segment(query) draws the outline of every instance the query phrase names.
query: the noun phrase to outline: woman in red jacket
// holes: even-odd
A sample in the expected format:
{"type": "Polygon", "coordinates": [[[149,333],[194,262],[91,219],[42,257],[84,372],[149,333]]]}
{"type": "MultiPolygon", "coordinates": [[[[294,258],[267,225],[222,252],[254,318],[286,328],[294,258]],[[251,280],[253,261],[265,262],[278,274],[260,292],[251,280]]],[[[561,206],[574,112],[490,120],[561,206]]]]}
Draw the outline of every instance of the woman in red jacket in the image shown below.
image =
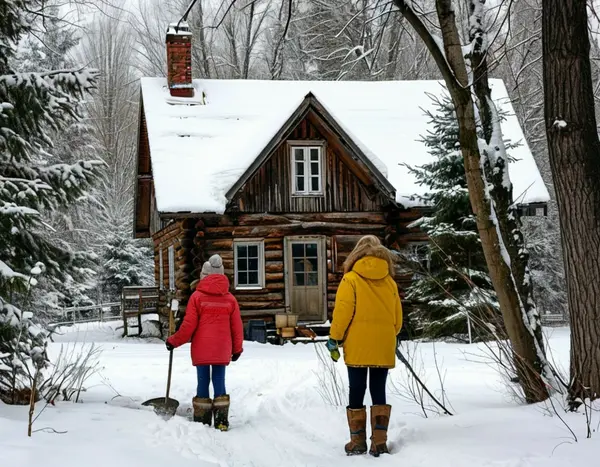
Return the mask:
{"type": "Polygon", "coordinates": [[[193,398],[194,420],[210,426],[214,415],[215,428],[225,431],[229,428],[228,417],[230,399],[225,387],[225,368],[232,360],[236,362],[243,350],[243,327],[238,303],[229,290],[229,280],[224,274],[222,260],[219,255],[213,255],[203,266],[196,291],[190,297],[183,322],[179,330],[166,341],[167,349],[171,350],[191,341],[191,356],[193,365],[197,367],[197,395],[193,398]],[[209,395],[209,384],[211,380],[211,369],[214,394],[214,402],[209,395]]]}

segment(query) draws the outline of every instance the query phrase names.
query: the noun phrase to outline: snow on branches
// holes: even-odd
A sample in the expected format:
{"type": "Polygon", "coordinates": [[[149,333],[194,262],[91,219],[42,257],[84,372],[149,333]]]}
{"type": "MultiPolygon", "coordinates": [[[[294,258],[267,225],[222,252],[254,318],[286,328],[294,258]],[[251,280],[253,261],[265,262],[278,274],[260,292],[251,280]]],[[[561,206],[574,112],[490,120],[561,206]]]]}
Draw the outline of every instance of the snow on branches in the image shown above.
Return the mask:
{"type": "Polygon", "coordinates": [[[53,216],[84,196],[100,175],[101,161],[81,161],[70,164],[50,164],[53,143],[51,135],[56,135],[80,119],[80,105],[85,94],[94,88],[99,72],[88,68],[79,68],[39,72],[9,73],[8,68],[16,52],[19,41],[31,28],[30,17],[44,7],[37,2],[25,0],[0,0],[0,123],[0,386],[0,396],[9,402],[16,404],[19,390],[31,388],[32,377],[46,364],[45,345],[48,333],[34,321],[31,311],[20,311],[31,307],[31,286],[37,285],[38,277],[43,271],[50,280],[66,280],[80,265],[80,254],[73,252],[64,239],[47,236],[49,228],[44,218],[53,216]]]}

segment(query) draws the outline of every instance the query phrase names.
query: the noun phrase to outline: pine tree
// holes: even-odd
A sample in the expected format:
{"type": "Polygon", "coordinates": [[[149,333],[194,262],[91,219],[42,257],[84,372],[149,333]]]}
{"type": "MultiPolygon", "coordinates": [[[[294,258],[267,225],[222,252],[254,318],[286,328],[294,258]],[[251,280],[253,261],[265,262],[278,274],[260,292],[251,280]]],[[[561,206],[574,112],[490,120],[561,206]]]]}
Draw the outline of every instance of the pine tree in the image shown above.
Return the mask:
{"type": "Polygon", "coordinates": [[[45,219],[86,195],[86,191],[97,177],[102,161],[80,161],[73,163],[53,163],[51,134],[62,130],[80,117],[78,107],[84,94],[93,87],[97,75],[97,71],[86,69],[16,73],[9,66],[19,40],[30,32],[37,18],[44,13],[44,2],[33,0],[0,0],[0,397],[9,402],[18,402],[20,392],[28,387],[34,374],[47,363],[45,348],[47,332],[35,324],[34,316],[31,311],[22,311],[29,303],[30,292],[40,274],[64,280],[77,265],[80,258],[65,244],[54,241],[46,235],[47,227],[45,219]]]}
{"type": "Polygon", "coordinates": [[[100,284],[104,296],[108,296],[110,301],[119,300],[122,287],[140,285],[145,286],[152,285],[154,280],[153,271],[154,267],[153,260],[153,251],[148,244],[142,240],[132,239],[130,226],[123,226],[110,234],[103,246],[103,251],[100,260],[101,273],[100,278],[100,284]]]}
{"type": "MultiPolygon", "coordinates": [[[[99,208],[95,200],[99,194],[92,190],[89,197],[80,197],[77,203],[59,211],[53,212],[52,218],[44,221],[52,227],[44,232],[49,241],[56,244],[61,244],[61,248],[75,251],[73,268],[62,277],[47,275],[41,276],[39,285],[35,288],[31,296],[31,301],[49,318],[52,313],[65,307],[91,305],[95,303],[90,296],[97,283],[97,257],[90,242],[93,230],[89,229],[90,219],[98,216],[99,208]]],[[[33,35],[26,35],[20,42],[15,55],[8,60],[13,71],[22,73],[37,72],[47,72],[57,69],[72,69],[76,64],[72,58],[74,49],[79,43],[78,31],[71,24],[60,19],[58,7],[51,5],[45,8],[44,27],[33,35]]],[[[46,155],[46,164],[73,163],[86,158],[100,158],[97,141],[83,109],[79,109],[83,118],[72,121],[59,131],[47,130],[53,146],[52,153],[46,155]]]]}
{"type": "Polygon", "coordinates": [[[426,111],[432,127],[422,140],[435,160],[420,167],[408,167],[421,185],[426,185],[430,191],[420,198],[428,205],[432,206],[433,212],[412,224],[421,228],[430,238],[429,264],[428,269],[422,270],[407,292],[407,298],[418,304],[411,318],[418,333],[431,338],[466,335],[468,331],[467,313],[473,323],[473,334],[486,335],[485,325],[498,326],[501,320],[499,309],[488,273],[477,229],[476,221],[471,208],[464,170],[464,165],[458,141],[458,124],[452,102],[447,98],[438,99],[432,96],[435,111],[426,111]]]}

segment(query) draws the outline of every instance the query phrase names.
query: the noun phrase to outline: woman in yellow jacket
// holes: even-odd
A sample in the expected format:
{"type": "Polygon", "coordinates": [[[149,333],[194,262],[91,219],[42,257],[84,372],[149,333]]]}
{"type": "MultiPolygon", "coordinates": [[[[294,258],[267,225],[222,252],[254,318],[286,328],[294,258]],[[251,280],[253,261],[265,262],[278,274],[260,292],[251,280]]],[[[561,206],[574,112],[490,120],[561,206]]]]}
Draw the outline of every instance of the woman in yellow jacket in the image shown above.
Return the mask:
{"type": "Polygon", "coordinates": [[[402,326],[402,310],[397,286],[393,278],[394,258],[393,253],[383,246],[377,237],[369,235],[360,239],[344,264],[344,275],[337,292],[329,338],[327,346],[335,362],[339,357],[338,345],[343,348],[344,361],[348,368],[349,384],[349,405],[346,410],[352,440],[344,447],[348,455],[363,454],[367,452],[366,433],[366,410],[364,402],[368,376],[372,404],[371,409],[371,446],[369,452],[375,456],[389,452],[387,446],[387,431],[392,406],[387,404],[385,390],[388,370],[395,367],[395,353],[397,338],[402,326]]]}

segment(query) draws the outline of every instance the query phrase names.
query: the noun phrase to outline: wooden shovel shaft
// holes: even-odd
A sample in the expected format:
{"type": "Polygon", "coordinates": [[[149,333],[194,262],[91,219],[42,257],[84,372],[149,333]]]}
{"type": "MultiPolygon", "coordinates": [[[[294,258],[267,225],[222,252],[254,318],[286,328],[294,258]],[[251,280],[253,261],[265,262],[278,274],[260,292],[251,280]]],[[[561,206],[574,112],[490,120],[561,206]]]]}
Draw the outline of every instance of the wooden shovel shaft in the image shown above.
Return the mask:
{"type": "MultiPolygon", "coordinates": [[[[170,350],[169,361],[168,374],[166,394],[165,400],[165,404],[168,404],[169,395],[170,395],[171,378],[172,372],[173,354],[173,350],[170,350]]],[[[174,318],[173,311],[171,307],[169,307],[169,336],[173,335],[174,331],[174,318]]]]}
{"type": "Polygon", "coordinates": [[[165,404],[168,404],[169,394],[170,394],[171,378],[172,371],[173,355],[173,351],[172,349],[169,353],[169,363],[168,372],[167,387],[166,391],[165,404]]]}

